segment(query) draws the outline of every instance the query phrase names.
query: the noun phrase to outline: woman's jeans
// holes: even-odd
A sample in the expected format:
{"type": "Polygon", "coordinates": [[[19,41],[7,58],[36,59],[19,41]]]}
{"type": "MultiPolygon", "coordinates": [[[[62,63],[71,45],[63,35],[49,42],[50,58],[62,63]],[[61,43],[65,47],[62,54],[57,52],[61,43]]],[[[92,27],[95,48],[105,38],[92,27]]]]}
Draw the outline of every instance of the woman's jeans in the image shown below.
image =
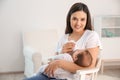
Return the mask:
{"type": "Polygon", "coordinates": [[[29,78],[23,79],[24,80],[68,80],[66,79],[58,79],[50,77],[49,77],[46,75],[42,73],[41,74],[33,76],[29,78]]]}

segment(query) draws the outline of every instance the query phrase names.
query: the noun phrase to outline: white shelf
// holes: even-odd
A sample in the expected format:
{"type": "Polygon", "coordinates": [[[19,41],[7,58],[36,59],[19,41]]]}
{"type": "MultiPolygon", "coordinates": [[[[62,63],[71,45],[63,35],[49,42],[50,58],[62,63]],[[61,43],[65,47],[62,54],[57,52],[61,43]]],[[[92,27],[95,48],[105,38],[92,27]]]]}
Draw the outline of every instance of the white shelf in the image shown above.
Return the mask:
{"type": "Polygon", "coordinates": [[[102,32],[101,36],[104,37],[120,37],[120,28],[102,28],[101,31],[102,31],[101,34],[102,32]]]}
{"type": "Polygon", "coordinates": [[[120,28],[120,26],[104,26],[106,27],[102,27],[105,28],[120,28]]]}
{"type": "Polygon", "coordinates": [[[103,48],[101,52],[102,54],[102,58],[105,59],[111,59],[109,60],[116,59],[120,59],[120,53],[119,55],[120,50],[119,46],[120,48],[120,16],[95,16],[94,19],[94,26],[95,30],[99,35],[100,36],[103,48]]]}
{"type": "Polygon", "coordinates": [[[96,16],[94,19],[94,23],[95,29],[99,34],[101,37],[101,38],[110,37],[108,38],[112,37],[110,38],[116,37],[120,37],[120,16],[96,16]]]}

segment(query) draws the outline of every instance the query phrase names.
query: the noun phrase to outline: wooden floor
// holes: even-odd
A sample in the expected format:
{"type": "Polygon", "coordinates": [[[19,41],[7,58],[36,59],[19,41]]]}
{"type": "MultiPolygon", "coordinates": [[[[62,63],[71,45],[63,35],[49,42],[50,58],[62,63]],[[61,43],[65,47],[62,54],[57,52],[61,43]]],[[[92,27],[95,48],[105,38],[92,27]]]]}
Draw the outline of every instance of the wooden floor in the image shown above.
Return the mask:
{"type": "Polygon", "coordinates": [[[2,73],[4,74],[0,73],[0,80],[23,80],[24,76],[25,77],[23,73],[24,72],[19,72],[21,73],[2,73]]]}
{"type": "MultiPolygon", "coordinates": [[[[120,69],[108,69],[104,70],[104,72],[105,73],[101,74],[99,72],[97,80],[120,80],[120,69]]],[[[11,73],[1,74],[0,72],[0,80],[23,80],[24,76],[25,77],[23,73],[11,73]]]]}
{"type": "Polygon", "coordinates": [[[100,74],[99,72],[97,79],[98,80],[120,80],[120,68],[118,69],[105,69],[103,74],[100,74]]]}

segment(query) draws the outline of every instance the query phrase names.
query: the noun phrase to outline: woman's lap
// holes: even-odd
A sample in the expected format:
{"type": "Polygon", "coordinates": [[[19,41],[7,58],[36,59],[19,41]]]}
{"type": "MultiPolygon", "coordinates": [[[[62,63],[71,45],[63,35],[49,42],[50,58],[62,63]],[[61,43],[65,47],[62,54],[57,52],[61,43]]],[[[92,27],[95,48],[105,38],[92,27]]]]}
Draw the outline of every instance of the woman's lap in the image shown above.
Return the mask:
{"type": "Polygon", "coordinates": [[[40,75],[36,75],[29,78],[23,79],[26,80],[48,80],[50,79],[45,76],[41,74],[40,75]]]}
{"type": "Polygon", "coordinates": [[[41,73],[41,74],[33,76],[29,78],[23,79],[26,80],[68,80],[66,79],[60,79],[50,78],[45,75],[41,73]]]}

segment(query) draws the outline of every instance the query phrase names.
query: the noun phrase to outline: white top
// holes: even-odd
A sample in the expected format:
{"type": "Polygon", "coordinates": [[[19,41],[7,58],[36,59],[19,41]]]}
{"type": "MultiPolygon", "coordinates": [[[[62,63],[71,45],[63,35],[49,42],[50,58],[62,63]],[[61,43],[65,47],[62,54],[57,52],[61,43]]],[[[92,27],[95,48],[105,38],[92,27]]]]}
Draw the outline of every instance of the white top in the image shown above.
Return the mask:
{"type": "MultiPolygon", "coordinates": [[[[79,49],[83,49],[96,47],[99,46],[100,48],[101,49],[102,49],[100,40],[98,34],[94,31],[89,30],[85,30],[85,32],[84,33],[78,41],[76,41],[76,45],[79,49]]],[[[62,49],[62,47],[68,40],[69,34],[65,34],[60,40],[58,43],[56,50],[56,52],[59,52],[60,53],[62,49]]]]}

